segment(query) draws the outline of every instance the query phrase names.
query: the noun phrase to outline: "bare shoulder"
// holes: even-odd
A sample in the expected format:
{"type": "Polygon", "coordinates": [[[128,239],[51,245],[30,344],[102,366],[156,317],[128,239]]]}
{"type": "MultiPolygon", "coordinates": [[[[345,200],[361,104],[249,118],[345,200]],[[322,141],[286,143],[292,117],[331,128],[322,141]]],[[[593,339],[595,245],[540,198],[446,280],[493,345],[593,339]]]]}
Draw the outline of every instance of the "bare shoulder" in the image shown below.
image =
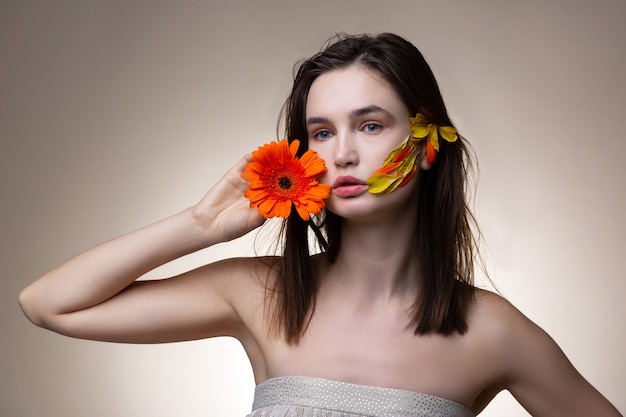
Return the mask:
{"type": "MultiPolygon", "coordinates": [[[[277,275],[278,259],[274,257],[240,257],[238,258],[229,258],[210,263],[172,278],[164,280],[162,284],[180,288],[180,295],[176,298],[185,304],[186,317],[181,317],[181,322],[197,321],[199,325],[198,338],[221,336],[231,336],[238,339],[248,348],[258,342],[259,338],[264,336],[267,323],[265,321],[266,297],[277,275]]],[[[170,289],[169,294],[175,293],[170,289]]]]}
{"type": "Polygon", "coordinates": [[[469,315],[470,334],[485,354],[489,355],[494,373],[497,377],[498,385],[507,390],[534,416],[566,415],[571,416],[620,416],[619,412],[578,372],[552,337],[504,298],[492,292],[477,289],[474,306],[469,315]]]}
{"type": "Polygon", "coordinates": [[[234,290],[239,290],[254,289],[258,287],[264,287],[271,284],[275,280],[278,269],[278,257],[253,257],[227,258],[199,268],[205,277],[215,277],[221,281],[223,285],[234,290]]]}
{"type": "Polygon", "coordinates": [[[493,337],[497,337],[501,342],[503,338],[515,337],[518,331],[522,330],[527,331],[539,330],[539,328],[519,310],[505,298],[491,291],[479,289],[475,289],[475,302],[469,316],[470,327],[475,331],[480,331],[481,335],[489,338],[493,337]]]}
{"type": "Polygon", "coordinates": [[[513,384],[519,378],[524,375],[524,371],[549,358],[550,360],[557,359],[561,362],[566,361],[564,354],[554,340],[538,325],[530,319],[505,298],[493,292],[477,289],[475,293],[475,303],[469,317],[470,331],[476,339],[480,339],[480,344],[492,357],[500,368],[503,378],[508,385],[513,384]]]}
{"type": "Polygon", "coordinates": [[[199,275],[211,285],[219,287],[223,295],[241,316],[251,309],[257,309],[259,305],[263,303],[267,294],[267,290],[272,288],[277,275],[278,267],[278,257],[244,257],[240,258],[229,258],[198,268],[199,275]]]}
{"type": "MultiPolygon", "coordinates": [[[[490,315],[494,313],[498,313],[505,314],[504,319],[512,319],[519,318],[520,312],[507,300],[503,297],[491,291],[476,288],[474,292],[475,296],[475,307],[472,311],[473,316],[475,314],[479,315],[486,314],[490,315]]],[[[481,319],[485,319],[488,317],[481,317],[481,319]]]]}
{"type": "Polygon", "coordinates": [[[522,359],[531,359],[529,352],[535,354],[534,360],[539,360],[545,355],[562,355],[561,350],[550,336],[538,325],[530,319],[505,298],[491,291],[475,289],[475,303],[469,317],[470,330],[482,339],[489,351],[505,365],[517,364],[522,359]]]}

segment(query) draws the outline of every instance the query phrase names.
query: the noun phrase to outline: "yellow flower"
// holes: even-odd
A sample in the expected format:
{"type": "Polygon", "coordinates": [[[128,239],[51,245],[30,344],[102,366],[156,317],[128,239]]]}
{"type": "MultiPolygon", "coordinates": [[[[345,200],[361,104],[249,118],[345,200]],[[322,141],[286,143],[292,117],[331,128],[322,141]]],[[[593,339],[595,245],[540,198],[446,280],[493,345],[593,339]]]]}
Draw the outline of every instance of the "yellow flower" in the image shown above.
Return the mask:
{"type": "Polygon", "coordinates": [[[383,166],[367,179],[368,190],[371,194],[378,195],[389,193],[407,184],[415,176],[419,152],[417,144],[423,140],[427,140],[426,147],[426,155],[428,163],[433,164],[436,158],[436,154],[439,149],[439,136],[449,142],[457,141],[457,134],[455,128],[448,126],[439,126],[433,123],[429,123],[423,113],[417,113],[415,117],[410,119],[410,127],[411,133],[400,145],[389,153],[383,162],[383,166]]]}
{"type": "Polygon", "coordinates": [[[450,126],[439,126],[433,123],[430,123],[422,113],[417,113],[415,117],[410,119],[410,128],[413,137],[417,139],[427,139],[426,149],[427,161],[430,164],[434,164],[436,157],[436,152],[439,151],[439,135],[443,139],[449,142],[453,142],[457,140],[457,134],[455,128],[450,126]]]}
{"type": "Polygon", "coordinates": [[[253,161],[248,163],[241,176],[250,183],[249,188],[244,194],[250,201],[250,207],[258,207],[259,214],[267,218],[274,217],[280,217],[287,218],[290,214],[293,206],[303,220],[308,221],[311,214],[320,213],[325,205],[323,200],[329,196],[331,189],[328,185],[317,183],[316,178],[325,173],[326,168],[323,160],[317,157],[317,153],[312,150],[308,150],[299,158],[295,156],[300,142],[296,139],[290,144],[284,139],[279,142],[272,142],[261,147],[252,154],[253,161]]]}
{"type": "Polygon", "coordinates": [[[418,141],[409,136],[400,145],[389,153],[383,163],[383,166],[379,169],[371,176],[367,179],[368,190],[371,194],[380,195],[391,192],[409,182],[416,172],[416,161],[419,153],[416,145],[418,141]]]}

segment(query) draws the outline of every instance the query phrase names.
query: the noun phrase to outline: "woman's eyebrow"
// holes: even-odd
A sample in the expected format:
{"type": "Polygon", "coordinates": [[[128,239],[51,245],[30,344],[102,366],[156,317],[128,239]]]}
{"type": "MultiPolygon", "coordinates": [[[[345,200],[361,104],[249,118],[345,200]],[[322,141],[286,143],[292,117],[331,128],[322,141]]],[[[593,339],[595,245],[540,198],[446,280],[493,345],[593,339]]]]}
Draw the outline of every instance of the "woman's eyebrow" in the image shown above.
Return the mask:
{"type": "MultiPolygon", "coordinates": [[[[349,117],[350,119],[354,119],[363,116],[375,113],[381,114],[389,117],[393,118],[393,115],[387,110],[376,105],[371,105],[356,109],[350,112],[349,117]]],[[[325,124],[330,122],[329,118],[323,117],[318,117],[314,116],[307,119],[306,124],[307,126],[317,124],[325,124]]]]}
{"type": "Polygon", "coordinates": [[[327,118],[323,117],[311,117],[306,120],[306,124],[307,126],[317,124],[326,124],[330,122],[331,121],[327,118]]]}
{"type": "Polygon", "coordinates": [[[359,108],[352,111],[349,116],[352,119],[362,116],[367,115],[374,113],[379,113],[389,117],[393,117],[393,115],[388,111],[376,105],[370,105],[365,107],[359,108]]]}

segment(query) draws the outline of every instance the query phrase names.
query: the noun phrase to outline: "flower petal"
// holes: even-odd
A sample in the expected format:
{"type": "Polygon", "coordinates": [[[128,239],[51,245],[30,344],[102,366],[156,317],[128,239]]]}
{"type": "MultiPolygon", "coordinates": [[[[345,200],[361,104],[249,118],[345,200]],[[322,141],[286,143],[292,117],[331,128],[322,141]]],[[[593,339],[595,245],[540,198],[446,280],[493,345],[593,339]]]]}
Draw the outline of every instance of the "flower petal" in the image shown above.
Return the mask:
{"type": "Polygon", "coordinates": [[[310,217],[310,216],[309,212],[305,206],[300,205],[296,205],[296,210],[297,212],[304,221],[308,221],[310,217]]]}
{"type": "Polygon", "coordinates": [[[394,163],[387,164],[375,171],[375,174],[391,174],[398,169],[398,168],[401,164],[398,162],[394,163]]]}
{"type": "Polygon", "coordinates": [[[431,141],[428,141],[426,145],[426,150],[427,162],[431,165],[435,163],[437,152],[433,145],[431,141]]]}
{"type": "Polygon", "coordinates": [[[439,149],[439,145],[437,129],[433,129],[430,133],[428,140],[431,144],[434,149],[438,151],[439,149]]]}
{"type": "Polygon", "coordinates": [[[383,163],[383,167],[379,168],[367,181],[368,187],[368,191],[373,194],[379,195],[391,192],[400,186],[404,186],[411,179],[405,180],[407,175],[413,176],[412,172],[414,169],[418,153],[416,145],[416,141],[407,136],[404,142],[399,146],[390,152],[383,163]]]}
{"type": "Polygon", "coordinates": [[[456,130],[454,127],[448,126],[442,126],[440,127],[439,128],[439,132],[442,138],[449,142],[453,142],[457,140],[457,135],[456,130]]]}
{"type": "Polygon", "coordinates": [[[309,214],[304,217],[305,213],[318,213],[325,207],[324,200],[330,195],[331,189],[328,185],[320,184],[316,181],[317,177],[326,172],[326,168],[323,160],[317,157],[317,152],[307,150],[301,158],[296,157],[300,142],[296,139],[290,143],[284,139],[279,142],[271,142],[260,147],[252,153],[253,160],[247,164],[240,176],[249,182],[249,188],[243,193],[250,201],[250,207],[258,207],[259,214],[267,218],[272,217],[286,217],[290,216],[292,206],[295,205],[299,214],[304,220],[308,220],[309,214]]]}
{"type": "Polygon", "coordinates": [[[402,180],[398,185],[398,188],[403,187],[413,178],[417,170],[417,168],[414,164],[410,172],[406,174],[402,180]]]}
{"type": "Polygon", "coordinates": [[[291,212],[292,202],[290,201],[279,201],[275,206],[273,212],[273,217],[280,217],[285,218],[289,217],[289,216],[291,212]]]}
{"type": "Polygon", "coordinates": [[[410,119],[410,128],[412,135],[416,138],[424,138],[428,134],[429,128],[429,124],[424,116],[420,112],[414,117],[410,119]]]}
{"type": "Polygon", "coordinates": [[[413,137],[416,138],[423,138],[427,136],[429,132],[429,128],[426,126],[413,126],[412,124],[411,128],[411,132],[413,137]]]}
{"type": "Polygon", "coordinates": [[[302,165],[304,169],[304,175],[307,177],[317,177],[323,174],[327,171],[323,160],[317,157],[317,152],[308,149],[300,159],[302,165]]]}
{"type": "Polygon", "coordinates": [[[331,187],[325,184],[320,184],[316,182],[315,184],[310,187],[307,193],[307,197],[310,199],[319,201],[323,203],[322,200],[329,197],[331,191],[331,187]]]}
{"type": "Polygon", "coordinates": [[[371,194],[380,195],[394,191],[403,179],[397,177],[385,174],[375,174],[368,178],[367,182],[368,186],[368,190],[371,194]]]}
{"type": "MultiPolygon", "coordinates": [[[[300,142],[298,139],[294,139],[289,146],[290,154],[291,152],[292,157],[296,157],[300,142]]],[[[283,139],[284,142],[287,142],[286,139],[283,139]]]]}
{"type": "Polygon", "coordinates": [[[266,218],[273,217],[272,213],[277,202],[276,200],[272,199],[265,199],[259,204],[258,205],[258,213],[266,218]]]}

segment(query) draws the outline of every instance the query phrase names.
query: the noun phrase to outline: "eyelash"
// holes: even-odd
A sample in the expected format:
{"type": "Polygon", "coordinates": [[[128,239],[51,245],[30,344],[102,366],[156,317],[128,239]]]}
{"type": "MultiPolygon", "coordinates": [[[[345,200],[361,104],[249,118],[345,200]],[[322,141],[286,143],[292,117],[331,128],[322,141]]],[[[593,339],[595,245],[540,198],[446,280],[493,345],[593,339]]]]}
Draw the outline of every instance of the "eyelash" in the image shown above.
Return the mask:
{"type": "MultiPolygon", "coordinates": [[[[383,127],[381,123],[375,122],[367,122],[361,126],[360,130],[365,132],[369,134],[379,134],[383,127]],[[369,130],[373,128],[375,130],[369,130]]],[[[311,138],[319,141],[323,141],[331,138],[333,134],[330,130],[326,129],[320,129],[312,134],[311,138]],[[323,138],[322,135],[329,135],[323,138]]]]}
{"type": "Polygon", "coordinates": [[[316,140],[323,141],[328,139],[332,136],[324,137],[325,138],[320,137],[320,135],[325,134],[333,135],[332,134],[329,130],[318,130],[320,131],[316,131],[312,136],[312,138],[316,140]]]}
{"type": "Polygon", "coordinates": [[[376,134],[380,132],[380,130],[384,127],[379,123],[371,122],[367,122],[369,123],[364,124],[362,130],[366,131],[368,133],[372,134],[376,134]],[[373,132],[368,130],[368,127],[374,127],[377,129],[373,132]]]}

